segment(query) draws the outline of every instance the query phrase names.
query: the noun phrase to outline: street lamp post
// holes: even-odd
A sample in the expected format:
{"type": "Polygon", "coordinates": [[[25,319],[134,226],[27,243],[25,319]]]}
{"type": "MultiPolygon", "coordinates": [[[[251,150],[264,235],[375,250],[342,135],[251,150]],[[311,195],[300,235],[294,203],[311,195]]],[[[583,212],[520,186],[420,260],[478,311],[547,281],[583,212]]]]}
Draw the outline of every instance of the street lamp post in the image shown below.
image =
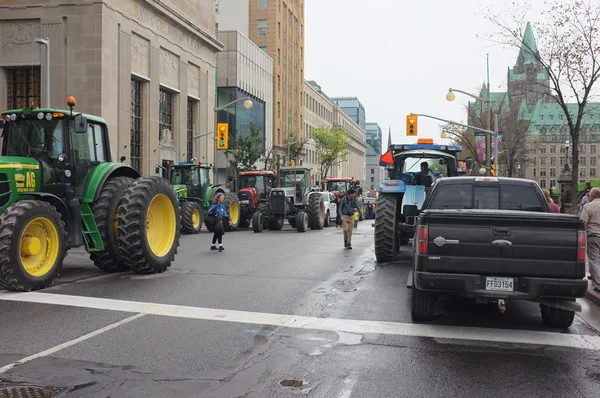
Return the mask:
{"type": "Polygon", "coordinates": [[[49,38],[35,38],[35,42],[46,46],[46,70],[45,77],[46,75],[45,97],[45,104],[46,108],[50,108],[50,50],[50,42],[49,38]]]}
{"type": "MultiPolygon", "coordinates": [[[[454,92],[458,92],[466,95],[478,100],[482,102],[486,102],[488,107],[488,125],[487,132],[491,131],[491,96],[489,90],[489,83],[488,85],[488,98],[484,98],[461,90],[450,88],[446,95],[446,99],[451,102],[456,98],[454,92]]],[[[494,116],[494,130],[491,134],[495,136],[496,142],[494,153],[494,159],[497,163],[498,135],[498,116],[496,113],[494,116]]],[[[486,166],[489,168],[491,165],[491,136],[486,134],[486,166]]],[[[476,130],[481,130],[480,128],[470,127],[476,130]]]]}

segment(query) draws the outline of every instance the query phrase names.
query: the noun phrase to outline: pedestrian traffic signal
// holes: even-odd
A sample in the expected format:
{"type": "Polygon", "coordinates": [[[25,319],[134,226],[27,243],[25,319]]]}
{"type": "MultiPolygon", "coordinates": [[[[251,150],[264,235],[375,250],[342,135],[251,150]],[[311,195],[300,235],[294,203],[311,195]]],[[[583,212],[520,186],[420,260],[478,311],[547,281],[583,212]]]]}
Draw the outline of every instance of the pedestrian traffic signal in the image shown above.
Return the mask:
{"type": "Polygon", "coordinates": [[[228,137],[229,139],[228,124],[226,123],[218,123],[217,126],[217,135],[216,146],[217,150],[227,150],[228,148],[228,137]]]}
{"type": "Polygon", "coordinates": [[[496,176],[497,172],[496,171],[496,165],[497,164],[493,163],[491,165],[491,174],[492,176],[496,176]]]}
{"type": "Polygon", "coordinates": [[[418,117],[415,115],[407,115],[406,120],[406,135],[409,136],[417,136],[418,134],[418,117]]]}

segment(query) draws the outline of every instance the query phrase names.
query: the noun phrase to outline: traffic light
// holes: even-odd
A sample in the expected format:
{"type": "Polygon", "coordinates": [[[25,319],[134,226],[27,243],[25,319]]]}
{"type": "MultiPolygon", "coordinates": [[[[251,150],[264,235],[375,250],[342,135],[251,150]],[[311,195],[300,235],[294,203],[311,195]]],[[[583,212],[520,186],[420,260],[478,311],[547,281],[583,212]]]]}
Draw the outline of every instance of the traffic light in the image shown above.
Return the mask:
{"type": "Polygon", "coordinates": [[[406,120],[406,135],[409,136],[417,136],[418,134],[418,117],[415,115],[407,115],[406,120]]]}
{"type": "Polygon", "coordinates": [[[228,124],[226,123],[218,123],[217,126],[217,135],[216,146],[218,150],[227,150],[228,148],[228,137],[229,139],[228,124]]]}
{"type": "Polygon", "coordinates": [[[496,165],[497,164],[493,163],[491,165],[491,174],[492,176],[496,176],[497,172],[496,171],[496,165]]]}

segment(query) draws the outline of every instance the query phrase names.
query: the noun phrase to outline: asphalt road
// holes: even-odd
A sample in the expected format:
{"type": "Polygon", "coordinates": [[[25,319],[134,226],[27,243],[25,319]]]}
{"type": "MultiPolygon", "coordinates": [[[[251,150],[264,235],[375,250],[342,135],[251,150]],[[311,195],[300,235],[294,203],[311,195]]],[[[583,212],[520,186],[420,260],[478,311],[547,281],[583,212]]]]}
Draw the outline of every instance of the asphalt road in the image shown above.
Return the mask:
{"type": "Polygon", "coordinates": [[[584,311],[568,331],[544,328],[538,306],[532,303],[510,303],[503,315],[493,306],[481,306],[458,300],[440,304],[438,319],[424,325],[410,323],[410,290],[405,287],[410,267],[409,255],[402,252],[395,263],[379,264],[374,261],[371,221],[361,222],[353,240],[354,251],[344,250],[340,229],[333,228],[299,234],[286,225],[284,231],[256,234],[248,230],[225,234],[223,253],[209,251],[209,234],[183,237],[176,263],[163,275],[104,274],[97,271],[81,251],[70,251],[63,274],[52,288],[33,293],[0,292],[0,398],[10,397],[4,388],[22,383],[69,397],[271,397],[294,396],[325,397],[599,397],[600,385],[600,337],[597,330],[600,310],[583,300],[584,311]]]}

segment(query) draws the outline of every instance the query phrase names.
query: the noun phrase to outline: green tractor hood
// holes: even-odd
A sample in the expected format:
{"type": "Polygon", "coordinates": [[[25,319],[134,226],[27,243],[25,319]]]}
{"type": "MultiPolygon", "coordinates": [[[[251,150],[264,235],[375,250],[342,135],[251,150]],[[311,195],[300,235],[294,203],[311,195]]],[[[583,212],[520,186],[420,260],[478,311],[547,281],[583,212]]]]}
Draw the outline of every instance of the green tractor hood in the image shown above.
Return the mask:
{"type": "Polygon", "coordinates": [[[186,185],[173,185],[173,188],[178,199],[184,199],[188,197],[188,189],[186,185]]]}

